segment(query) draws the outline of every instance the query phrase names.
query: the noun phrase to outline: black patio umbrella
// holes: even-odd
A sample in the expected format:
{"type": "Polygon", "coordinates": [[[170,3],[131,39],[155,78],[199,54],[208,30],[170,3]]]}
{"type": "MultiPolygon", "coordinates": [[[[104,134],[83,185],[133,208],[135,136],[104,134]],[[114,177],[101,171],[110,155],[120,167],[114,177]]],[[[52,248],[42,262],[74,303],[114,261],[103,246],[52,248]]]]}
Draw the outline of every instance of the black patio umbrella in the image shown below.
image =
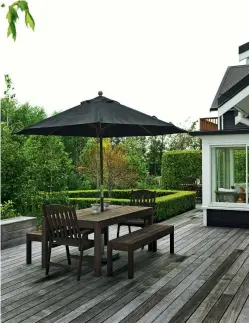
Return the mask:
{"type": "Polygon", "coordinates": [[[102,91],[98,91],[98,97],[93,99],[84,101],[79,105],[41,121],[22,130],[15,132],[15,134],[36,135],[80,136],[85,137],[96,137],[100,139],[100,171],[101,211],[103,211],[103,138],[112,137],[147,136],[154,136],[167,134],[182,133],[186,131],[172,124],[160,120],[155,117],[151,116],[125,106],[114,100],[104,97],[102,91]]]}

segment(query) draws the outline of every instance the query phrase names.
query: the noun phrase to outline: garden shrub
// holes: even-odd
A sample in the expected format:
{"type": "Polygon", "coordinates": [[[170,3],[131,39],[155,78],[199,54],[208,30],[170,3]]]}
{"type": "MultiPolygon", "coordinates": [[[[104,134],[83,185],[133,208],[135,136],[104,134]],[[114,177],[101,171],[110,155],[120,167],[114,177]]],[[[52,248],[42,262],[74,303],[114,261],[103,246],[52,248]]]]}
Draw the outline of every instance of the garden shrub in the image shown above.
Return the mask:
{"type": "MultiPolygon", "coordinates": [[[[78,197],[83,198],[99,198],[99,190],[76,190],[74,191],[68,191],[68,194],[70,198],[74,198],[78,197]]],[[[121,190],[115,189],[113,190],[112,191],[112,197],[110,198],[119,199],[130,199],[132,189],[125,189],[121,190]]],[[[148,190],[155,191],[156,191],[156,194],[158,197],[168,195],[168,194],[172,194],[172,191],[156,189],[150,189],[148,190]]],[[[108,190],[104,190],[104,197],[109,199],[108,194],[108,190]]]]}
{"type": "Polygon", "coordinates": [[[195,208],[196,202],[196,194],[193,192],[181,191],[179,191],[167,196],[159,197],[156,200],[156,208],[155,221],[158,222],[165,220],[192,209],[195,208]]]}
{"type": "MultiPolygon", "coordinates": [[[[155,222],[159,222],[167,219],[174,216],[192,209],[195,208],[196,198],[195,193],[191,192],[181,191],[170,191],[171,194],[160,196],[156,198],[156,213],[154,219],[155,222]]],[[[75,206],[78,209],[91,207],[91,203],[92,204],[96,203],[96,198],[83,198],[77,197],[79,198],[69,198],[70,204],[75,206]]],[[[131,199],[127,198],[127,199],[108,198],[111,204],[122,205],[129,205],[131,199]]],[[[100,202],[97,200],[98,204],[100,202]]]]}
{"type": "Polygon", "coordinates": [[[170,151],[163,154],[162,161],[162,180],[163,188],[168,189],[181,189],[180,184],[184,184],[186,182],[186,178],[191,177],[197,179],[201,179],[202,175],[202,155],[201,151],[195,150],[187,150],[185,151],[170,151]]]}
{"type": "Polygon", "coordinates": [[[67,192],[39,192],[41,193],[28,197],[30,198],[21,205],[25,205],[24,206],[21,214],[25,216],[33,216],[37,218],[37,223],[41,225],[42,219],[42,205],[45,204],[54,204],[69,205],[69,201],[68,194],[67,192]]]}
{"type": "MultiPolygon", "coordinates": [[[[95,198],[69,198],[69,203],[75,207],[76,209],[80,209],[87,208],[91,207],[91,204],[98,203],[100,203],[100,201],[95,198]]],[[[129,205],[130,201],[129,199],[115,199],[113,198],[109,199],[108,197],[108,201],[113,205],[129,205]]]]}
{"type": "Polygon", "coordinates": [[[1,219],[6,219],[15,217],[19,215],[14,208],[14,204],[13,201],[9,200],[4,202],[0,209],[1,213],[1,219]]]}

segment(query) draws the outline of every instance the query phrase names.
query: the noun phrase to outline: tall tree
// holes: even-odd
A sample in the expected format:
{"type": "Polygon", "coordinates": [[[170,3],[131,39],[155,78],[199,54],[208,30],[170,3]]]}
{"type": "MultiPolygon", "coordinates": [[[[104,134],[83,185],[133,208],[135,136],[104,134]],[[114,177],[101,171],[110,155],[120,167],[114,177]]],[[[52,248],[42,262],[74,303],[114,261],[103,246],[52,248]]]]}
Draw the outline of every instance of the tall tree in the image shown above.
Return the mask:
{"type": "Polygon", "coordinates": [[[135,168],[138,173],[139,177],[139,179],[142,183],[145,179],[147,170],[147,166],[146,147],[146,137],[127,137],[129,138],[125,138],[122,142],[123,147],[124,146],[127,158],[131,166],[135,168]]]}
{"type": "Polygon", "coordinates": [[[24,180],[23,174],[26,167],[26,163],[25,158],[23,152],[23,143],[18,136],[13,136],[11,128],[8,127],[6,122],[2,122],[1,125],[1,195],[2,203],[5,201],[12,200],[18,204],[19,198],[23,192],[24,180]]]}
{"type": "Polygon", "coordinates": [[[162,159],[162,155],[165,149],[165,136],[153,136],[148,138],[148,152],[147,156],[149,165],[150,163],[152,174],[156,175],[158,171],[158,167],[160,170],[160,167],[162,159]]]}
{"type": "Polygon", "coordinates": [[[80,161],[80,156],[82,151],[86,144],[88,140],[88,138],[84,137],[61,137],[62,142],[63,141],[65,148],[66,151],[72,159],[73,164],[77,167],[80,161]]]}
{"type": "MultiPolygon", "coordinates": [[[[200,138],[196,137],[193,137],[185,133],[181,133],[183,134],[176,134],[170,135],[168,136],[166,146],[167,150],[199,150],[200,148],[200,138]]],[[[189,119],[185,121],[185,123],[180,127],[187,129],[187,131],[191,132],[196,130],[198,121],[190,121],[189,119]]]]}

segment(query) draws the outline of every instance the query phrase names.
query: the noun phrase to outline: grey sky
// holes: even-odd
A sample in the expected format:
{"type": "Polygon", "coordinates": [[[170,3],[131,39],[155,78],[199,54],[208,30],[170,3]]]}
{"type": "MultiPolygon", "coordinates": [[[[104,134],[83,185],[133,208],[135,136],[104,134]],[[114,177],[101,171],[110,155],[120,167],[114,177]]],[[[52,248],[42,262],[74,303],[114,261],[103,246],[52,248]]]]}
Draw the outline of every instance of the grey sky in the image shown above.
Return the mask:
{"type": "MultiPolygon", "coordinates": [[[[2,65],[1,74],[8,73],[12,77],[19,101],[23,103],[27,101],[35,105],[43,106],[50,115],[55,110],[60,111],[71,107],[86,99],[94,98],[101,89],[105,95],[131,107],[178,125],[189,117],[193,120],[202,117],[209,116],[209,109],[227,65],[238,65],[238,46],[249,41],[249,26],[248,22],[249,4],[248,0],[211,0],[207,1],[195,0],[170,1],[166,0],[127,0],[123,1],[113,0],[99,1],[30,0],[30,8],[36,22],[36,31],[32,32],[24,27],[24,22],[18,25],[18,33],[16,42],[6,38],[6,28],[1,28],[0,52],[2,65]]],[[[1,77],[1,93],[5,86],[1,77]]],[[[1,11],[1,21],[5,20],[1,11]]]]}

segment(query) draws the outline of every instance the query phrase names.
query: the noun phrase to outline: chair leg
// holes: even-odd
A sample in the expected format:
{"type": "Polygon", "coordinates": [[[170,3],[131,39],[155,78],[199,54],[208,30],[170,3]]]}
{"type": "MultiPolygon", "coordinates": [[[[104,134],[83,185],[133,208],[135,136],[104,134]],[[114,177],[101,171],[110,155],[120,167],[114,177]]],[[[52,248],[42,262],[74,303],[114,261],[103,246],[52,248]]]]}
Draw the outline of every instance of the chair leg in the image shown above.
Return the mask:
{"type": "Polygon", "coordinates": [[[26,262],[27,264],[31,264],[32,262],[32,241],[30,241],[27,237],[26,244],[26,262]]]}
{"type": "Polygon", "coordinates": [[[68,263],[68,265],[71,265],[71,260],[70,256],[69,247],[70,246],[66,245],[66,251],[68,263]]]}
{"type": "Polygon", "coordinates": [[[170,235],[170,253],[173,254],[174,252],[174,230],[170,235]]]}
{"type": "Polygon", "coordinates": [[[77,281],[80,281],[81,273],[82,264],[83,260],[83,246],[81,246],[80,251],[80,257],[79,261],[78,270],[77,281]]]}
{"type": "Polygon", "coordinates": [[[49,273],[50,262],[51,256],[52,243],[50,242],[49,241],[48,253],[48,257],[46,267],[46,275],[50,274],[49,273]]]}
{"type": "Polygon", "coordinates": [[[118,223],[117,235],[117,239],[119,237],[120,229],[120,225],[118,223]]]}
{"type": "Polygon", "coordinates": [[[131,233],[131,227],[129,226],[128,225],[129,233],[131,233]]]}
{"type": "Polygon", "coordinates": [[[113,271],[112,260],[112,247],[109,243],[108,245],[107,248],[107,276],[112,276],[113,271]]]}
{"type": "Polygon", "coordinates": [[[131,279],[134,277],[134,252],[132,251],[128,251],[128,278],[131,279]]]}

